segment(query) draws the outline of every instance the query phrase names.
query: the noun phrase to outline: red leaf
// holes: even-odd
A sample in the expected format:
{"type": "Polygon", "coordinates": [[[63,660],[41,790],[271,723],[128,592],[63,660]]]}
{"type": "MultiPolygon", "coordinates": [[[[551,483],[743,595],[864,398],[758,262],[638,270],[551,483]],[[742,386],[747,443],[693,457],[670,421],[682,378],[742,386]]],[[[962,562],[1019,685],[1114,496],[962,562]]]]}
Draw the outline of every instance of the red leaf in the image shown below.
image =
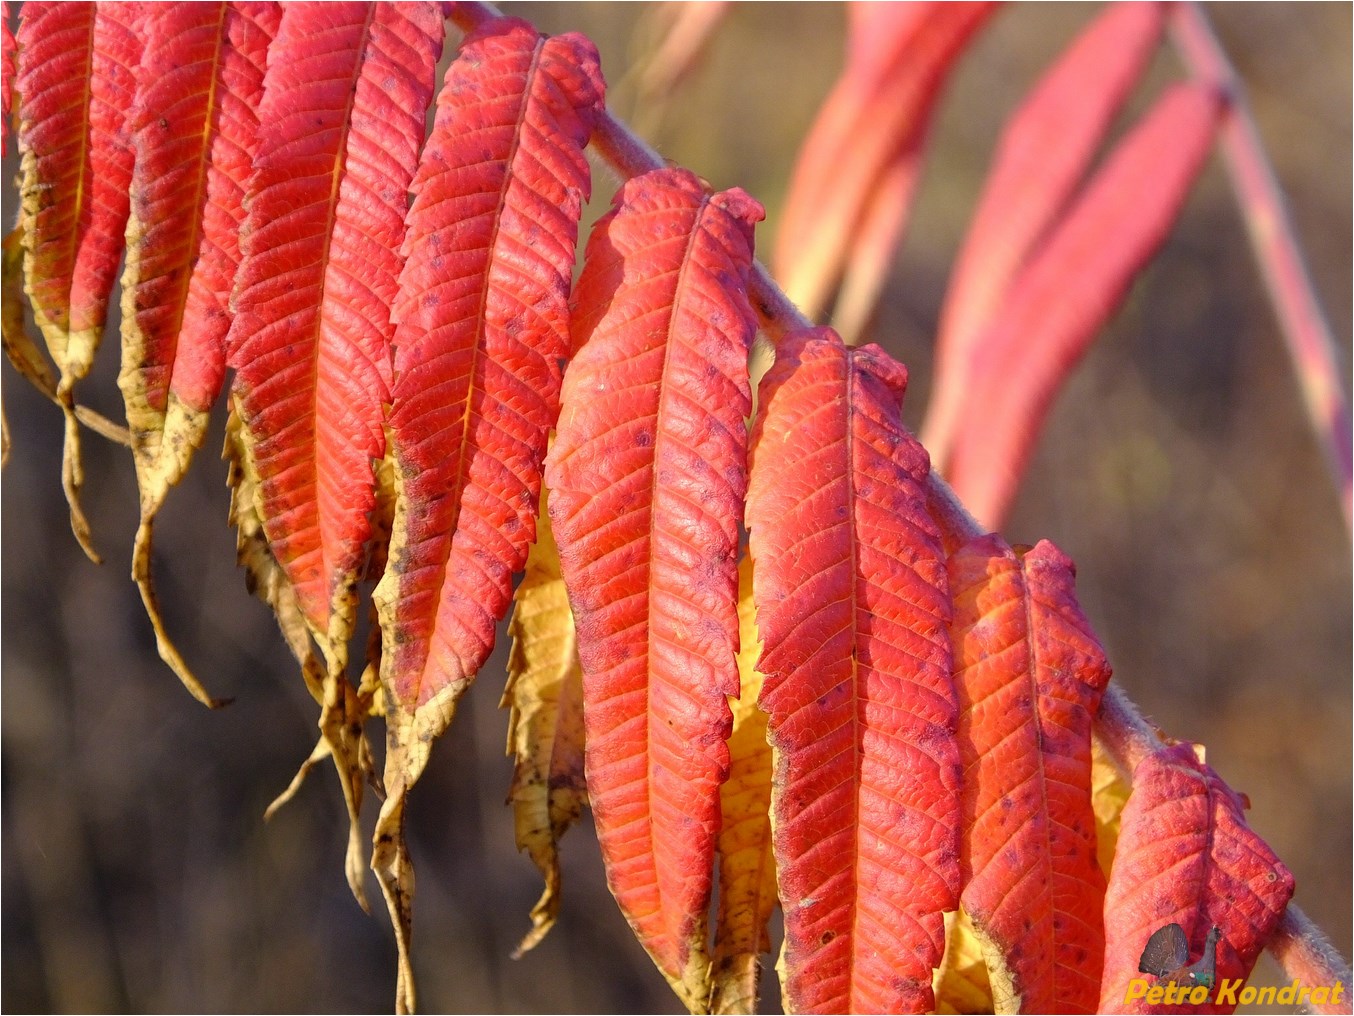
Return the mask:
{"type": "Polygon", "coordinates": [[[1213,770],[1199,760],[1193,745],[1180,744],[1146,757],[1133,774],[1131,795],[1122,813],[1119,839],[1105,902],[1106,928],[1105,968],[1099,1007],[1100,1012],[1232,1012],[1236,999],[1227,1000],[1223,983],[1247,978],[1261,950],[1282,917],[1295,888],[1292,875],[1263,840],[1245,824],[1243,798],[1228,787],[1213,770]],[[1189,943],[1189,960],[1201,959],[1209,929],[1215,925],[1222,931],[1216,947],[1216,984],[1211,1004],[1179,1007],[1149,1006],[1142,997],[1128,1002],[1129,981],[1149,979],[1137,967],[1150,935],[1172,922],[1180,925],[1189,943]]]}
{"type": "Polygon", "coordinates": [[[419,165],[396,309],[396,381],[390,422],[398,492],[388,566],[374,595],[382,628],[382,682],[388,698],[387,797],[376,827],[373,861],[395,922],[401,955],[399,996],[412,1006],[412,976],[408,956],[412,870],[402,837],[406,795],[425,767],[432,741],[447,727],[456,701],[493,648],[496,624],[508,607],[513,572],[522,569],[534,532],[547,434],[557,414],[561,364],[567,354],[567,300],[581,207],[591,188],[584,152],[604,93],[596,49],[579,34],[544,39],[523,21],[501,18],[468,36],[441,89],[434,128],[419,165]]]}
{"type": "Polygon", "coordinates": [[[383,414],[390,397],[390,306],[396,291],[406,206],[441,46],[443,24],[437,4],[287,4],[270,57],[259,114],[260,140],[241,242],[241,263],[234,296],[235,319],[227,340],[241,418],[254,439],[262,519],[274,554],[293,585],[306,620],[320,636],[345,645],[353,620],[355,582],[375,500],[371,462],[384,454],[383,414]]]}
{"type": "Polygon", "coordinates": [[[88,373],[102,334],[109,295],[123,247],[133,153],[125,138],[125,117],[132,101],[134,72],[140,57],[139,4],[112,2],[97,4],[28,2],[21,9],[14,88],[19,94],[20,118],[17,134],[22,160],[20,234],[25,248],[24,277],[33,315],[60,373],[56,394],[66,416],[63,485],[70,506],[72,529],[88,556],[98,561],[77,499],[83,479],[73,393],[74,384],[88,373]]]}
{"type": "Polygon", "coordinates": [[[10,123],[15,42],[14,36],[10,26],[8,2],[0,2],[0,155],[6,154],[10,123]]]}
{"type": "Polygon", "coordinates": [[[280,11],[276,3],[217,3],[152,4],[144,15],[147,43],[139,73],[140,88],[131,126],[136,155],[124,291],[124,338],[136,346],[125,353],[121,384],[129,400],[129,415],[154,414],[132,423],[136,430],[162,426],[171,392],[188,409],[206,413],[219,393],[225,370],[225,337],[229,322],[228,302],[239,259],[239,230],[244,218],[242,199],[257,151],[258,111],[268,46],[277,31],[280,11]]]}
{"type": "Polygon", "coordinates": [[[1164,19],[1164,6],[1155,2],[1112,4],[1079,35],[1024,99],[1004,128],[984,190],[956,264],[942,313],[937,351],[937,381],[923,440],[937,467],[943,472],[953,434],[965,410],[968,378],[980,332],[993,318],[1014,276],[1056,220],[1084,176],[1112,121],[1158,45],[1164,19]]]}
{"type": "Polygon", "coordinates": [[[1047,540],[1019,556],[996,534],[973,540],[949,559],[949,577],[955,612],[951,632],[955,655],[955,677],[961,710],[958,738],[964,769],[962,862],[966,883],[960,902],[982,940],[998,1012],[1090,1012],[1098,1003],[1103,944],[1102,909],[1105,881],[1097,863],[1095,821],[1091,800],[1091,723],[1110,673],[1105,655],[1075,600],[1073,563],[1047,540]]]}
{"type": "Polygon", "coordinates": [[[783,340],[760,391],[747,509],[765,687],[761,697],[777,755],[773,805],[775,849],[786,932],[782,977],[787,1008],[799,1012],[921,1012],[933,1009],[932,970],[943,952],[943,911],[956,908],[959,891],[959,757],[954,735],[958,709],[950,676],[949,603],[941,539],[925,508],[928,457],[898,418],[907,371],[873,345],[849,351],[829,329],[811,329],[783,340]]]}
{"type": "Polygon", "coordinates": [[[623,185],[614,208],[593,233],[575,299],[574,337],[579,349],[566,374],[558,432],[547,465],[550,512],[578,631],[584,682],[588,790],[612,890],[640,940],[688,1007],[703,1006],[707,983],[706,919],[720,816],[719,786],[728,775],[729,696],[739,694],[736,550],[746,479],[747,354],[755,328],[745,289],[752,258],[752,230],[763,209],[739,189],[708,196],[687,170],[655,170],[623,185]]]}
{"type": "Polygon", "coordinates": [[[159,653],[198,699],[214,704],[167,637],[150,574],[153,521],[170,487],[179,483],[203,437],[225,374],[225,337],[230,322],[228,302],[239,261],[238,232],[244,217],[242,196],[257,150],[257,114],[268,47],[277,30],[281,10],[274,3],[161,3],[147,6],[141,24],[147,41],[138,73],[138,96],[129,121],[135,157],[122,293],[122,368],[119,377],[131,433],[141,499],[141,518],[134,547],[132,571],[152,623],[159,653]]]}
{"type": "MultiPolygon", "coordinates": [[[[836,282],[882,177],[899,161],[908,165],[906,192],[909,197],[919,168],[930,112],[947,72],[968,39],[990,12],[992,4],[965,2],[916,5],[879,5],[856,17],[846,67],[821,109],[796,162],[776,240],[773,268],[789,295],[812,317],[818,315],[836,282]]],[[[901,221],[911,201],[893,198],[888,203],[900,220],[894,235],[901,235],[901,221]]]]}
{"type": "Polygon", "coordinates": [[[1119,305],[1134,277],[1163,243],[1210,149],[1223,104],[1217,92],[1191,84],[1173,87],[1122,142],[1016,280],[1000,311],[977,344],[981,367],[964,393],[967,407],[947,476],[956,492],[979,520],[995,526],[1004,517],[1052,397],[1099,329],[1119,305]]]}
{"type": "Polygon", "coordinates": [[[522,569],[534,532],[547,434],[558,413],[561,364],[568,354],[568,296],[582,204],[590,194],[590,174],[584,153],[604,92],[596,49],[580,34],[544,38],[523,20],[495,20],[467,38],[439,95],[436,122],[416,176],[396,313],[396,375],[390,426],[401,486],[392,541],[392,562],[376,594],[383,615],[384,679],[394,705],[411,714],[437,699],[439,712],[450,707],[493,649],[496,625],[508,608],[513,573],[522,569]]]}
{"type": "Polygon", "coordinates": [[[22,185],[27,223],[26,282],[35,317],[63,374],[78,378],[87,372],[104,323],[108,297],[122,250],[133,154],[125,139],[125,120],[132,101],[141,43],[136,24],[141,5],[133,3],[27,3],[22,6],[18,38],[18,64],[14,86],[20,97],[19,142],[24,161],[22,185]]]}

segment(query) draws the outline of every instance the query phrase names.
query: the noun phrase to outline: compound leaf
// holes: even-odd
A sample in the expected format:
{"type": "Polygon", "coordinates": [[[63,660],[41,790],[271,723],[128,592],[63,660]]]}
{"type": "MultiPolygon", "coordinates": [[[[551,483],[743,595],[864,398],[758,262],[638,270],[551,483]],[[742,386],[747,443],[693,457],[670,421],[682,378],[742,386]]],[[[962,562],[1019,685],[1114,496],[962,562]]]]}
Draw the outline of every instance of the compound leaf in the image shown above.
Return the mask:
{"type": "Polygon", "coordinates": [[[747,512],[765,685],[761,696],[776,753],[773,810],[775,851],[786,935],[780,973],[789,1012],[925,1012],[933,1008],[932,971],[942,957],[944,935],[942,913],[958,905],[960,762],[955,736],[957,704],[950,674],[950,606],[941,537],[925,508],[927,454],[900,424],[900,407],[907,371],[875,345],[849,351],[829,329],[809,329],[784,339],[759,391],[747,512]]]}
{"type": "Polygon", "coordinates": [[[575,299],[575,355],[565,378],[559,427],[547,467],[551,514],[578,631],[584,681],[588,789],[611,889],[639,939],[689,1009],[704,1010],[708,995],[707,915],[720,813],[719,787],[728,774],[730,715],[726,696],[739,694],[736,550],[746,479],[746,417],[751,403],[746,363],[754,329],[745,288],[752,257],[752,225],[762,217],[762,207],[738,189],[709,196],[693,173],[672,169],[652,171],[621,186],[614,208],[592,234],[575,299]]]}

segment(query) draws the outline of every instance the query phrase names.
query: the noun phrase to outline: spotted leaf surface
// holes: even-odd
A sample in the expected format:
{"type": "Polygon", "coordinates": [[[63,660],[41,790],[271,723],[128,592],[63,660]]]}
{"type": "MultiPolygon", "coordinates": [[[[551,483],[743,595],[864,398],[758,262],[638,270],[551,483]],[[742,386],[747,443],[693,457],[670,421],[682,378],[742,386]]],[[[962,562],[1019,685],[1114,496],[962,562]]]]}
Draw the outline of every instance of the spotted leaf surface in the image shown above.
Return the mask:
{"type": "Polygon", "coordinates": [[[783,342],[760,390],[747,512],[765,685],[761,696],[776,753],[773,815],[780,896],[787,930],[780,974],[788,1012],[924,1012],[933,1008],[932,972],[942,956],[944,933],[942,912],[958,905],[959,757],[954,735],[958,709],[950,677],[949,602],[941,538],[924,505],[928,456],[902,426],[899,414],[907,371],[875,346],[849,351],[828,328],[797,332],[783,342]]]}
{"type": "MultiPolygon", "coordinates": [[[[1216,925],[1222,933],[1216,945],[1216,981],[1245,979],[1279,921],[1295,889],[1292,874],[1244,821],[1244,799],[1230,788],[1198,757],[1203,751],[1190,744],[1179,744],[1146,757],[1134,771],[1131,795],[1121,814],[1119,839],[1105,900],[1106,959],[1099,1003],[1100,1012],[1157,1012],[1143,998],[1127,1001],[1129,980],[1146,976],[1138,971],[1139,958],[1152,934],[1172,922],[1180,925],[1189,944],[1189,961],[1201,959],[1209,930],[1216,925]]],[[[1189,1012],[1231,1012],[1235,1004],[1186,1006],[1189,1012]]]]}

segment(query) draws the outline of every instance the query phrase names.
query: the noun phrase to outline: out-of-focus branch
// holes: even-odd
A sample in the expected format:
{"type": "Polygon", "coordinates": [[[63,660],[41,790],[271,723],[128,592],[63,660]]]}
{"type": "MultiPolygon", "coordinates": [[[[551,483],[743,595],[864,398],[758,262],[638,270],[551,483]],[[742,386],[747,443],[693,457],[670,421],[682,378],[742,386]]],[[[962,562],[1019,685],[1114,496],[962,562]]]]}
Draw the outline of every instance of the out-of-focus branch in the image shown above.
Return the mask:
{"type": "Polygon", "coordinates": [[[1348,398],[1341,384],[1333,333],[1319,305],[1281,193],[1237,75],[1222,48],[1207,17],[1196,2],[1172,6],[1171,33],[1181,57],[1195,77],[1227,92],[1232,100],[1221,127],[1220,139],[1225,161],[1259,266],[1278,316],[1310,418],[1339,490],[1347,526],[1354,530],[1354,467],[1351,456],[1351,421],[1348,398]]]}
{"type": "MultiPolygon", "coordinates": [[[[1290,903],[1284,918],[1267,946],[1289,975],[1311,985],[1354,982],[1350,967],[1300,909],[1290,903]]],[[[1131,780],[1133,770],[1142,759],[1164,746],[1162,738],[1117,684],[1109,685],[1096,718],[1096,731],[1125,776],[1131,780]]],[[[598,154],[621,176],[629,178],[667,165],[662,157],[608,110],[594,133],[593,144],[598,154]]],[[[808,320],[780,289],[762,264],[756,261],[749,282],[749,295],[764,334],[773,342],[794,329],[811,325],[808,320]]],[[[942,530],[947,550],[982,534],[982,529],[940,476],[932,472],[928,489],[928,505],[942,530]]],[[[492,5],[475,0],[462,0],[455,5],[454,19],[465,30],[499,15],[492,5]]]]}

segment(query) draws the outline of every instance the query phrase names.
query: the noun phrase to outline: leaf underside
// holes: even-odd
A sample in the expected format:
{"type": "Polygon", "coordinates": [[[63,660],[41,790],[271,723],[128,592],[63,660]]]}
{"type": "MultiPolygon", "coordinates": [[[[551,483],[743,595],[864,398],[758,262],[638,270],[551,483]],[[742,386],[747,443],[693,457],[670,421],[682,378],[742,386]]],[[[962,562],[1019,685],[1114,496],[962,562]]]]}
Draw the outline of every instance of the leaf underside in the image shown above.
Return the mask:
{"type": "Polygon", "coordinates": [[[959,743],[964,766],[962,863],[966,882],[960,904],[983,944],[997,1012],[1086,1012],[1097,1006],[1103,947],[1102,907],[1105,882],[1096,860],[1095,818],[1091,801],[1091,724],[1110,673],[1103,651],[1076,603],[1071,562],[1047,540],[1019,555],[997,535],[978,537],[949,558],[949,577],[955,612],[951,631],[960,708],[959,743]]]}
{"type": "Polygon", "coordinates": [[[907,372],[874,345],[848,351],[830,329],[797,332],[783,341],[760,390],[747,511],[765,686],[761,697],[776,752],[773,821],[785,940],[780,969],[787,1012],[924,1012],[933,1008],[932,973],[944,949],[942,912],[957,906],[960,765],[955,736],[957,705],[950,676],[949,603],[940,535],[925,508],[926,454],[898,418],[907,372]]]}
{"type": "Polygon", "coordinates": [[[707,195],[693,173],[658,169],[622,185],[614,208],[593,232],[575,298],[574,358],[565,377],[560,422],[547,466],[551,516],[578,631],[584,683],[588,789],[611,889],[643,945],[690,1009],[704,1008],[708,992],[707,915],[719,818],[719,785],[727,776],[730,714],[726,698],[739,690],[736,552],[746,477],[747,356],[754,329],[745,289],[752,253],[752,229],[763,209],[740,190],[707,195]]]}

